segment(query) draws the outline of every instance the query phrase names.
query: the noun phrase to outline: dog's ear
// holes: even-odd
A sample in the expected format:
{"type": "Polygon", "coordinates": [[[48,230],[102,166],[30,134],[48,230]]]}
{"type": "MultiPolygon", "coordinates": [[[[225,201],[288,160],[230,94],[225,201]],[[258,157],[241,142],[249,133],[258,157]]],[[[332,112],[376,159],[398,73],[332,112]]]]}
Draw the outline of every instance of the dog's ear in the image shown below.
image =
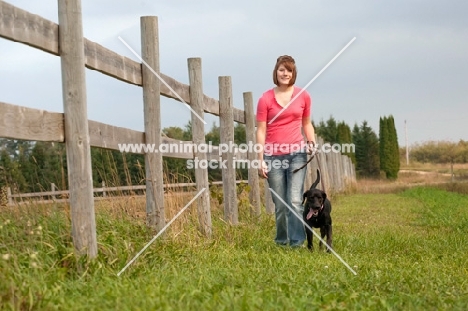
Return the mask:
{"type": "Polygon", "coordinates": [[[321,191],[323,200],[325,203],[325,201],[327,198],[327,194],[323,191],[321,191]]]}
{"type": "Polygon", "coordinates": [[[303,206],[306,200],[308,191],[307,191],[303,193],[303,199],[302,204],[303,206]]]}

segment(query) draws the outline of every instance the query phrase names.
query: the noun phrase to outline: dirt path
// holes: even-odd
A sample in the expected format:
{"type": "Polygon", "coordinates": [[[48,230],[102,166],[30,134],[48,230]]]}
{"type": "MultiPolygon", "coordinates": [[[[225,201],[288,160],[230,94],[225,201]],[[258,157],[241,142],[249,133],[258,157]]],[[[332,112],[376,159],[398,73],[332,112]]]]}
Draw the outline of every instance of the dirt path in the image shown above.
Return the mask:
{"type": "Polygon", "coordinates": [[[403,173],[414,173],[422,175],[434,175],[449,176],[450,178],[451,174],[449,173],[440,173],[432,171],[427,171],[409,170],[401,170],[398,172],[403,173]]]}

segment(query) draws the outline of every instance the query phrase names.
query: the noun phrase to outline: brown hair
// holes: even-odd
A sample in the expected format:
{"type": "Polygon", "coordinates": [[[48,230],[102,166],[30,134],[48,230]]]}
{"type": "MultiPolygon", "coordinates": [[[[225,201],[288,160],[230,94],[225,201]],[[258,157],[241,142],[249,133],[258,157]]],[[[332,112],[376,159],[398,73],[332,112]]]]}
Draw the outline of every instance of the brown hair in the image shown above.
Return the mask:
{"type": "Polygon", "coordinates": [[[277,71],[280,65],[284,65],[284,66],[287,70],[292,71],[292,77],[290,81],[289,86],[295,85],[294,84],[296,80],[297,72],[295,61],[291,56],[287,55],[284,55],[277,58],[277,61],[273,71],[273,81],[275,85],[279,86],[279,83],[277,77],[277,71]]]}

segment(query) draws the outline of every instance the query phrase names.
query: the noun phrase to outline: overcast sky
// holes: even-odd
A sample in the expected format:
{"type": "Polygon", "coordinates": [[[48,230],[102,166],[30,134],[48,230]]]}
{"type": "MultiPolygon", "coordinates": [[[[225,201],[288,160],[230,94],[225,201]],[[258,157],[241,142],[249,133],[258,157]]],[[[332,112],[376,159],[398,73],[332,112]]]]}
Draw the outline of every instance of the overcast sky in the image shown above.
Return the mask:
{"type": "MultiPolygon", "coordinates": [[[[280,55],[289,54],[295,58],[298,69],[297,87],[305,86],[353,37],[357,38],[342,55],[307,89],[312,97],[312,118],[315,123],[333,116],[336,120],[345,122],[352,127],[366,120],[378,135],[379,117],[392,114],[395,119],[400,145],[405,145],[404,119],[407,121],[409,144],[431,140],[468,140],[468,1],[409,0],[385,1],[358,0],[352,1],[310,1],[302,0],[280,1],[263,1],[241,0],[234,1],[82,0],[84,33],[85,37],[132,59],[138,60],[117,37],[120,36],[138,52],[140,51],[140,16],[150,15],[158,16],[159,22],[161,72],[188,85],[187,58],[202,57],[204,91],[208,95],[218,99],[218,76],[232,76],[234,106],[243,110],[243,92],[253,92],[255,106],[262,93],[273,86],[271,75],[276,59],[280,55]]],[[[36,49],[0,38],[0,101],[23,106],[63,113],[59,58],[36,49]]],[[[108,77],[95,71],[87,70],[88,119],[143,131],[143,105],[141,88],[108,77]]],[[[182,103],[163,98],[163,127],[176,126],[182,127],[190,120],[190,112],[182,103]]],[[[58,23],[56,0],[8,0],[9,3],[58,23]]],[[[208,131],[216,117],[206,117],[208,131]]]]}

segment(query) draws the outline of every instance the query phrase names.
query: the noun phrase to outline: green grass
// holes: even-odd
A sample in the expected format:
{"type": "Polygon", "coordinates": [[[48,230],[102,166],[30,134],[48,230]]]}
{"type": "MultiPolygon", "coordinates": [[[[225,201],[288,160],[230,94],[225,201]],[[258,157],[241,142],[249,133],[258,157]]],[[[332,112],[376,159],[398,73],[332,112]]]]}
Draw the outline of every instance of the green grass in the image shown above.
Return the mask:
{"type": "Polygon", "coordinates": [[[196,230],[194,209],[174,223],[176,229],[169,232],[164,240],[158,240],[119,277],[115,276],[135,254],[151,239],[152,235],[140,221],[102,211],[97,214],[99,257],[91,262],[74,258],[69,223],[61,206],[32,209],[22,212],[0,211],[0,309],[7,310],[305,310],[467,310],[468,303],[468,198],[463,195],[430,188],[414,188],[399,194],[358,194],[333,198],[334,250],[358,272],[356,277],[332,255],[317,251],[311,253],[305,249],[293,249],[278,247],[273,243],[274,223],[272,216],[265,215],[257,222],[249,220],[245,209],[240,211],[243,223],[235,227],[224,224],[220,210],[213,211],[214,237],[210,240],[201,239],[196,230]]]}

